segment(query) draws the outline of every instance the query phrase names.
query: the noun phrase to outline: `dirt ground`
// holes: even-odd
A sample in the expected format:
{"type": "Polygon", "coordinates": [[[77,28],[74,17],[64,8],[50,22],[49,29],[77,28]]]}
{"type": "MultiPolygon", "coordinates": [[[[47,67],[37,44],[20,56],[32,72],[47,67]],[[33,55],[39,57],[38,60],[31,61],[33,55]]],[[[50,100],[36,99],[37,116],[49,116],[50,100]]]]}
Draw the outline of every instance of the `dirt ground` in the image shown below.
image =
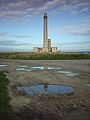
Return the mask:
{"type": "Polygon", "coordinates": [[[90,84],[90,60],[50,60],[3,60],[1,58],[0,63],[1,64],[5,64],[8,66],[4,67],[0,67],[0,71],[4,71],[9,79],[10,80],[9,89],[9,94],[11,98],[11,102],[10,104],[12,105],[13,111],[17,117],[17,120],[89,120],[90,118],[90,87],[85,86],[82,84],[90,84]],[[35,96],[29,96],[21,93],[16,90],[17,85],[20,86],[28,86],[33,85],[35,84],[54,84],[65,85],[70,86],[74,88],[74,92],[70,94],[53,95],[49,95],[39,94],[35,96]],[[42,70],[33,70],[30,72],[20,71],[16,71],[16,67],[17,68],[20,66],[25,66],[23,65],[27,65],[29,68],[33,66],[44,66],[59,67],[65,69],[63,70],[73,71],[81,75],[77,76],[71,77],[68,77],[58,72],[56,71],[58,70],[52,71],[54,70],[46,70],[48,69],[42,70]]]}

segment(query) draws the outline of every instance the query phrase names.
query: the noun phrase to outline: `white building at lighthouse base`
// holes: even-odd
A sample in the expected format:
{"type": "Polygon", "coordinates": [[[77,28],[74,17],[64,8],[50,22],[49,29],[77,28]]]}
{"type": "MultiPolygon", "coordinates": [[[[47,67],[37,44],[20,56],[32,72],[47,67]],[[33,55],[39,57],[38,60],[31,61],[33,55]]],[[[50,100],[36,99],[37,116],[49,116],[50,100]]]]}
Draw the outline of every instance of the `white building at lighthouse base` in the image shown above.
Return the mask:
{"type": "Polygon", "coordinates": [[[42,48],[38,47],[34,47],[33,50],[33,52],[57,52],[57,47],[51,47],[51,39],[48,39],[48,47],[44,47],[42,48]]]}
{"type": "Polygon", "coordinates": [[[50,50],[47,49],[49,48],[45,48],[33,47],[33,52],[57,52],[57,47],[54,47],[50,48],[50,50]]]}

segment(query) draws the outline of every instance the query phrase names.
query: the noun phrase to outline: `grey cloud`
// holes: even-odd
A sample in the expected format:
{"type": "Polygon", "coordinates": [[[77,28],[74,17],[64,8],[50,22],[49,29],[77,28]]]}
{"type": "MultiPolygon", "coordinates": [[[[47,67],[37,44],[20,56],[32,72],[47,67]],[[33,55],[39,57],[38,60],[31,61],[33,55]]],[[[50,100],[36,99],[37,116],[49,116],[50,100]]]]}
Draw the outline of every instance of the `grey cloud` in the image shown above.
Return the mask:
{"type": "Polygon", "coordinates": [[[0,52],[15,52],[16,48],[3,46],[0,46],[0,52]]]}
{"type": "Polygon", "coordinates": [[[88,8],[83,8],[83,10],[82,8],[80,12],[84,12],[88,11],[88,8]]]}
{"type": "Polygon", "coordinates": [[[0,40],[0,47],[3,46],[14,46],[12,47],[19,46],[17,47],[23,46],[27,46],[25,47],[30,46],[34,46],[35,44],[33,42],[29,41],[21,42],[23,41],[10,40],[0,40]]]}
{"type": "Polygon", "coordinates": [[[10,33],[6,32],[0,32],[0,37],[5,37],[6,36],[18,38],[34,38],[34,36],[26,35],[11,35],[10,33]]]}
{"type": "Polygon", "coordinates": [[[90,35],[90,29],[89,25],[90,27],[90,22],[86,22],[86,23],[79,24],[66,26],[61,28],[62,27],[59,27],[53,30],[56,34],[67,33],[65,34],[78,35],[90,35]]]}
{"type": "Polygon", "coordinates": [[[18,51],[16,52],[20,51],[18,52],[23,51],[21,52],[27,51],[25,52],[30,51],[32,51],[32,47],[36,46],[36,43],[26,41],[24,42],[13,40],[0,40],[0,52],[5,52],[9,51],[7,52],[12,51],[10,52],[14,51],[12,52],[18,51]]]}
{"type": "Polygon", "coordinates": [[[77,32],[75,31],[71,32],[71,34],[76,35],[90,35],[90,29],[86,29],[88,30],[78,31],[77,32]]]}
{"type": "Polygon", "coordinates": [[[32,50],[32,48],[27,48],[26,50],[23,46],[22,48],[18,47],[14,48],[16,47],[12,48],[14,47],[0,47],[0,52],[31,52],[32,50]],[[23,50],[23,48],[24,48],[24,49],[23,50]]]}
{"type": "Polygon", "coordinates": [[[0,46],[16,46],[19,45],[15,42],[17,41],[12,40],[0,40],[0,46]]]}
{"type": "Polygon", "coordinates": [[[0,52],[27,52],[32,51],[32,48],[28,47],[28,49],[26,46],[26,48],[23,46],[20,47],[16,46],[12,47],[14,46],[0,46],[0,52]]]}
{"type": "Polygon", "coordinates": [[[64,45],[81,45],[90,44],[90,41],[83,41],[82,39],[82,42],[65,42],[59,43],[57,44],[64,45]]]}
{"type": "Polygon", "coordinates": [[[0,32],[0,36],[7,36],[9,34],[6,32],[0,32]]]}
{"type": "Polygon", "coordinates": [[[34,36],[22,35],[13,35],[13,37],[20,38],[33,38],[34,36]]]}
{"type": "Polygon", "coordinates": [[[64,11],[68,11],[74,13],[77,7],[78,8],[80,9],[78,10],[84,12],[90,10],[90,0],[0,0],[0,17],[8,18],[11,19],[9,18],[13,19],[22,17],[30,15],[32,16],[32,15],[41,13],[45,11],[49,11],[47,12],[54,10],[64,11]]]}
{"type": "Polygon", "coordinates": [[[1,10],[0,11],[1,11],[0,16],[5,17],[5,16],[8,17],[9,16],[10,17],[15,16],[13,17],[17,16],[15,17],[24,16],[33,12],[36,10],[37,12],[37,9],[43,6],[45,5],[43,4],[46,4],[48,0],[32,0],[34,1],[30,0],[15,0],[13,3],[12,0],[9,0],[7,3],[7,0],[1,1],[3,0],[0,0],[0,6],[1,10]]]}
{"type": "Polygon", "coordinates": [[[90,1],[88,0],[65,0],[63,3],[63,4],[60,8],[59,10],[62,11],[66,11],[71,14],[73,15],[77,14],[81,14],[79,13],[83,12],[81,13],[85,12],[90,11],[90,1]]]}

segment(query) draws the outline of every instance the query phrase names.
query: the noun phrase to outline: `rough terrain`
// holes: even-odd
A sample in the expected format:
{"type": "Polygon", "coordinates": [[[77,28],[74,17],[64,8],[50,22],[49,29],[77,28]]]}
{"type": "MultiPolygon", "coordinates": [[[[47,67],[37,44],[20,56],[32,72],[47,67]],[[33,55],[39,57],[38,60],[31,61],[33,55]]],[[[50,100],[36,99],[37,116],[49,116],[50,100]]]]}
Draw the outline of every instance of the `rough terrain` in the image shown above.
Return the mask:
{"type": "Polygon", "coordinates": [[[11,98],[11,103],[13,110],[17,117],[17,120],[73,120],[89,120],[90,116],[90,87],[85,86],[82,84],[90,84],[90,60],[54,60],[56,61],[50,60],[52,61],[46,60],[7,60],[1,59],[0,62],[0,64],[5,64],[8,66],[4,67],[0,67],[0,71],[4,71],[9,79],[10,81],[10,83],[8,87],[9,91],[9,94],[11,98]],[[33,85],[35,84],[57,84],[71,86],[73,87],[75,91],[71,94],[55,95],[45,95],[41,94],[34,96],[28,96],[22,93],[19,93],[16,89],[17,85],[20,86],[28,86],[33,85]],[[44,69],[46,70],[34,70],[30,72],[20,71],[16,71],[16,67],[17,68],[24,65],[27,65],[29,68],[33,66],[47,66],[64,68],[64,69],[69,71],[73,71],[80,74],[80,76],[72,77],[68,77],[64,75],[57,72],[57,69],[56,71],[50,70],[44,69]]]}

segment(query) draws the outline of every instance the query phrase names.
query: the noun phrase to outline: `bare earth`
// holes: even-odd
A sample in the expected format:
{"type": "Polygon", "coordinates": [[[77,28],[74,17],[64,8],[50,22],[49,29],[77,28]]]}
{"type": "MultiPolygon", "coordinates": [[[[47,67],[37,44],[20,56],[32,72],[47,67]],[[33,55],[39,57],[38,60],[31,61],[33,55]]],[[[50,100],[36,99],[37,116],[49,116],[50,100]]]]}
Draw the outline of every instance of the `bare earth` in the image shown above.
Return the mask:
{"type": "Polygon", "coordinates": [[[48,60],[0,60],[0,64],[4,64],[8,65],[5,67],[1,67],[0,70],[5,72],[10,81],[9,87],[9,94],[11,98],[11,104],[13,108],[13,112],[16,114],[17,118],[17,120],[89,120],[90,118],[90,87],[87,87],[82,84],[90,84],[90,60],[50,60],[52,61],[48,60]],[[41,94],[34,96],[28,96],[24,94],[19,93],[16,89],[17,85],[22,86],[29,86],[33,84],[54,84],[67,85],[73,87],[75,91],[71,94],[55,95],[47,95],[41,94]],[[64,69],[69,71],[73,71],[80,74],[80,76],[74,77],[68,77],[55,71],[51,70],[34,70],[30,72],[20,71],[16,71],[16,67],[17,68],[24,65],[27,65],[29,68],[33,66],[44,65],[44,66],[59,67],[64,68],[64,69]]]}

